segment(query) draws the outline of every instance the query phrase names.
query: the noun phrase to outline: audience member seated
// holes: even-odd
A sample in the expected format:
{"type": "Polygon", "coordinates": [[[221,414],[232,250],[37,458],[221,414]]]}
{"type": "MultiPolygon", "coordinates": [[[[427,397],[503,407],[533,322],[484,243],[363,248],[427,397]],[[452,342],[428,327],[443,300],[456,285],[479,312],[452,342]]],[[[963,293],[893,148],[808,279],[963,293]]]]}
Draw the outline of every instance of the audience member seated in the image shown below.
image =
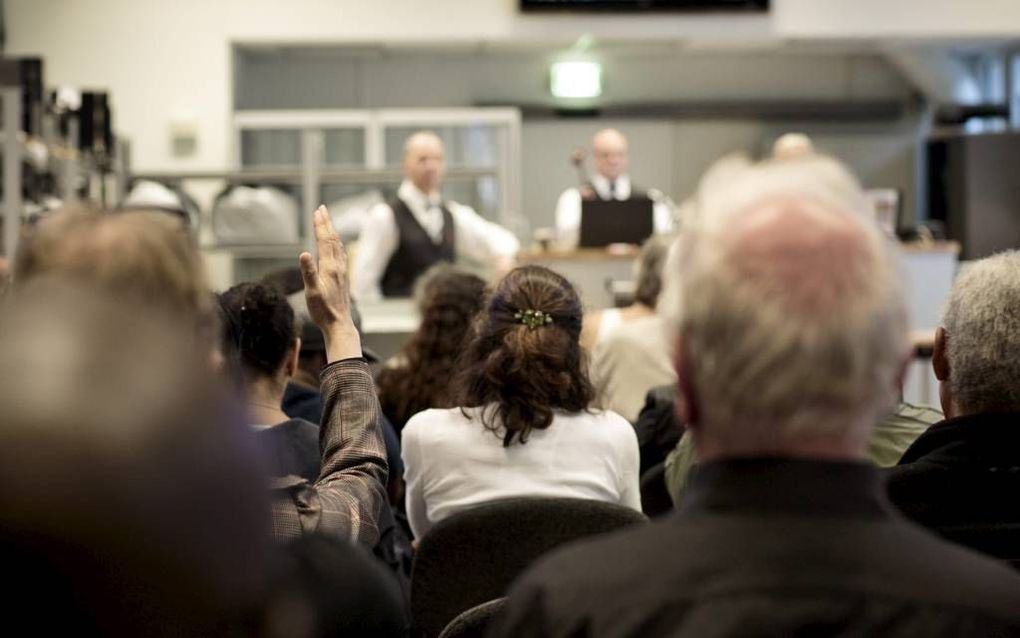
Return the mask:
{"type": "Polygon", "coordinates": [[[300,269],[296,267],[288,267],[272,271],[263,276],[260,283],[273,287],[286,297],[293,310],[300,339],[300,346],[297,365],[285,388],[281,406],[285,414],[292,418],[300,418],[315,424],[320,424],[322,408],[319,387],[319,374],[326,364],[324,341],[321,332],[315,324],[310,320],[304,298],[304,285],[300,269]]]}
{"type": "Polygon", "coordinates": [[[129,210],[115,213],[104,213],[88,209],[68,209],[37,221],[22,238],[15,261],[15,284],[19,286],[43,275],[57,275],[63,279],[81,282],[115,294],[132,296],[142,304],[183,317],[195,326],[196,333],[211,351],[218,341],[212,330],[212,298],[208,291],[202,259],[194,239],[182,219],[162,212],[129,210]]]}
{"type": "Polygon", "coordinates": [[[321,332],[310,319],[296,320],[300,327],[300,346],[296,368],[285,389],[281,405],[284,412],[292,418],[301,418],[316,424],[321,421],[322,407],[318,384],[318,374],[326,366],[325,345],[321,332]]]}
{"type": "Polygon", "coordinates": [[[233,287],[220,296],[223,333],[223,351],[228,363],[232,363],[242,382],[247,417],[265,453],[273,476],[282,477],[292,475],[315,482],[320,472],[319,429],[317,424],[298,418],[293,419],[283,412],[281,405],[286,386],[296,370],[300,341],[296,336],[293,310],[281,293],[274,288],[256,283],[244,283],[233,287]]]}
{"type": "MultiPolygon", "coordinates": [[[[319,390],[319,374],[326,365],[325,347],[321,331],[310,319],[304,293],[304,288],[301,271],[298,267],[288,267],[272,271],[261,278],[260,283],[274,287],[286,296],[293,310],[301,344],[296,369],[287,384],[282,403],[282,409],[290,418],[301,418],[316,425],[321,421],[322,408],[319,390]]],[[[387,446],[388,461],[393,453],[399,458],[399,444],[391,450],[389,426],[384,422],[383,431],[387,446]]],[[[355,326],[361,334],[360,318],[356,304],[352,298],[351,311],[355,326]]],[[[378,361],[374,354],[362,344],[363,356],[370,365],[378,361]]]]}
{"type": "MultiPolygon", "coordinates": [[[[297,365],[294,375],[286,386],[281,405],[283,412],[291,418],[300,418],[318,424],[321,420],[322,406],[317,377],[326,364],[325,344],[321,330],[309,319],[303,291],[288,296],[288,301],[295,312],[295,319],[300,328],[300,348],[297,365]]],[[[386,456],[389,473],[387,490],[391,504],[401,503],[403,491],[403,468],[400,453],[400,442],[398,434],[384,415],[380,423],[386,450],[386,456]]],[[[378,361],[374,353],[363,345],[363,356],[370,365],[378,361]]],[[[361,334],[359,316],[352,300],[352,312],[355,326],[361,334]]]]}
{"type": "MultiPolygon", "coordinates": [[[[867,445],[867,457],[877,467],[890,467],[895,465],[914,441],[933,425],[941,420],[943,415],[939,410],[925,406],[917,406],[901,401],[894,412],[879,422],[872,433],[867,445]]],[[[666,460],[666,487],[674,504],[679,504],[692,473],[697,470],[697,456],[694,444],[690,437],[682,437],[666,460]]],[[[677,420],[677,427],[682,428],[677,420]]]]}
{"type": "Polygon", "coordinates": [[[703,207],[700,218],[686,225],[674,267],[680,281],[659,303],[673,315],[678,339],[679,410],[702,460],[679,514],[641,528],[577,544],[549,555],[517,582],[491,634],[496,637],[739,635],[1005,635],[1020,632],[1020,578],[1003,565],[945,541],[905,521],[888,505],[878,470],[864,461],[871,428],[894,405],[909,352],[904,294],[893,250],[866,216],[862,196],[850,201],[833,189],[860,190],[833,161],[817,158],[766,163],[744,173],[703,207]]]}
{"type": "Polygon", "coordinates": [[[421,317],[419,328],[404,345],[401,350],[380,372],[377,379],[380,403],[383,412],[399,432],[414,414],[432,408],[449,408],[455,406],[450,390],[456,362],[474,318],[482,307],[486,292],[486,283],[478,276],[446,264],[440,264],[429,269],[417,282],[415,294],[421,317]]]}
{"type": "MultiPolygon", "coordinates": [[[[321,438],[321,474],[315,484],[297,478],[279,483],[273,505],[273,533],[280,539],[316,530],[372,547],[378,542],[378,519],[385,502],[386,465],[384,448],[378,426],[380,414],[367,364],[361,359],[360,341],[350,311],[346,256],[324,209],[315,212],[315,230],[322,269],[317,268],[311,255],[303,253],[301,263],[311,317],[323,331],[329,364],[322,374],[324,414],[321,438]]],[[[132,296],[141,305],[154,307],[198,327],[196,345],[210,354],[220,352],[217,338],[203,329],[213,326],[210,298],[198,249],[183,223],[170,215],[148,212],[97,213],[93,212],[67,212],[42,220],[23,244],[17,258],[16,281],[19,286],[46,275],[87,283],[106,291],[132,296]]]]}
{"type": "Polygon", "coordinates": [[[604,407],[620,414],[632,423],[636,422],[649,390],[657,386],[675,383],[676,377],[673,367],[673,351],[672,336],[663,318],[654,311],[662,284],[662,270],[670,239],[658,237],[649,240],[643,249],[635,306],[642,309],[640,315],[626,315],[627,309],[619,311],[625,318],[611,330],[601,332],[592,354],[592,375],[604,407]]]}
{"type": "MultiPolygon", "coordinates": [[[[322,403],[319,387],[319,374],[327,364],[325,345],[322,332],[311,319],[305,297],[303,280],[300,268],[294,267],[274,271],[264,276],[261,282],[273,287],[286,297],[300,334],[297,362],[284,390],[280,407],[285,415],[292,420],[302,420],[318,425],[322,416],[322,403]]],[[[400,515],[389,507],[383,507],[379,521],[380,539],[373,552],[397,573],[401,584],[406,590],[413,554],[406,524],[400,525],[400,515]]],[[[384,416],[380,424],[385,445],[388,470],[387,492],[389,503],[394,507],[403,505],[403,469],[398,435],[384,416]]],[[[318,426],[314,431],[315,452],[314,458],[315,474],[311,480],[315,480],[319,469],[318,426]]],[[[360,318],[352,298],[351,303],[352,321],[360,334],[360,318]]],[[[379,360],[363,345],[363,356],[369,364],[379,360]]],[[[306,441],[310,443],[308,428],[304,428],[306,441]]]]}
{"type": "Polygon", "coordinates": [[[662,286],[662,270],[670,240],[669,236],[654,236],[645,241],[634,265],[636,282],[633,302],[625,308],[611,308],[593,312],[585,317],[581,335],[581,343],[590,352],[616,328],[631,321],[654,316],[656,303],[662,286]]]}
{"type": "Polygon", "coordinates": [[[346,254],[325,208],[320,206],[313,215],[319,263],[308,253],[302,253],[300,260],[310,317],[323,332],[328,363],[320,375],[323,406],[320,434],[321,467],[318,480],[313,484],[292,477],[279,482],[274,507],[274,531],[277,537],[289,537],[315,531],[350,540],[370,549],[379,542],[379,521],[386,504],[385,488],[387,476],[384,444],[380,430],[381,415],[367,364],[362,357],[360,338],[351,314],[346,254]]]}
{"type": "MultiPolygon", "coordinates": [[[[318,382],[320,372],[326,365],[325,343],[321,331],[310,318],[303,288],[287,295],[287,300],[294,312],[296,324],[300,327],[300,348],[295,371],[284,391],[281,408],[289,418],[300,418],[316,424],[321,423],[322,405],[318,382]]],[[[403,476],[399,436],[388,420],[383,416],[380,423],[385,445],[389,474],[387,490],[391,504],[402,502],[403,476]]],[[[351,304],[352,319],[357,330],[361,334],[360,316],[353,298],[351,304]]],[[[378,357],[362,343],[363,357],[370,365],[379,361],[378,357]]],[[[301,277],[300,269],[295,268],[297,275],[301,277]]],[[[287,290],[278,284],[278,288],[287,290]]]]}
{"type": "MultiPolygon", "coordinates": [[[[289,380],[296,370],[301,341],[295,337],[295,319],[292,307],[278,289],[258,283],[244,283],[233,287],[219,297],[223,320],[223,352],[241,381],[247,416],[273,477],[287,485],[296,478],[315,483],[320,474],[320,427],[304,419],[290,417],[282,410],[282,399],[289,380]]],[[[388,505],[384,505],[378,518],[379,538],[372,551],[395,570],[399,570],[401,562],[395,553],[394,522],[388,505]]]]}
{"type": "MultiPolygon", "coordinates": [[[[282,409],[290,418],[301,418],[316,424],[320,423],[322,412],[321,397],[319,391],[319,374],[326,365],[325,345],[321,331],[310,318],[305,297],[302,275],[299,267],[289,267],[272,271],[262,277],[261,283],[275,287],[286,297],[293,310],[301,345],[295,370],[287,385],[282,402],[282,409]]],[[[387,459],[393,475],[394,458],[399,459],[399,441],[389,422],[383,419],[383,433],[387,449],[387,459]]],[[[361,320],[356,303],[352,298],[351,303],[352,321],[361,335],[361,320]]],[[[378,363],[378,357],[362,343],[363,358],[370,364],[378,363]]]]}
{"type": "Polygon", "coordinates": [[[182,636],[245,635],[264,595],[269,505],[252,441],[208,367],[204,350],[195,348],[194,332],[174,315],[123,290],[117,297],[108,289],[52,281],[60,274],[52,271],[46,279],[20,280],[13,303],[7,304],[0,319],[0,459],[0,531],[6,588],[3,607],[10,631],[43,635],[106,636],[182,636]]]}
{"type": "MultiPolygon", "coordinates": [[[[221,587],[264,589],[263,551],[249,551],[251,543],[316,531],[371,547],[376,541],[386,470],[377,423],[381,415],[350,313],[345,254],[323,209],[314,216],[320,263],[303,253],[301,262],[311,316],[323,330],[329,365],[322,375],[325,411],[322,473],[314,486],[299,478],[280,482],[272,506],[272,530],[262,524],[269,521],[262,468],[254,463],[256,448],[251,432],[232,427],[234,411],[223,398],[206,400],[222,385],[211,379],[210,352],[220,353],[198,248],[179,221],[161,213],[64,212],[41,221],[22,242],[17,259],[17,312],[33,310],[27,291],[52,279],[89,288],[85,298],[63,293],[49,296],[67,304],[49,312],[60,323],[48,334],[41,319],[0,323],[12,335],[30,325],[46,335],[35,354],[59,367],[33,375],[24,354],[0,355],[0,361],[20,371],[12,374],[47,391],[20,392],[17,382],[3,385],[26,411],[29,429],[20,429],[13,411],[5,410],[13,439],[2,450],[20,463],[3,463],[7,486],[25,465],[27,487],[13,493],[32,496],[27,509],[21,496],[5,513],[36,517],[3,529],[15,545],[31,532],[33,545],[14,550],[14,556],[29,557],[29,549],[51,555],[52,575],[35,562],[47,594],[25,596],[53,603],[55,582],[76,600],[64,608],[76,634],[89,634],[89,623],[110,623],[93,632],[105,635],[203,635],[216,633],[191,621],[191,613],[216,624],[217,630],[232,631],[220,609],[221,587]],[[124,300],[94,321],[88,309],[106,294],[124,300]],[[22,450],[30,443],[38,449],[54,451],[52,464],[22,450]],[[59,565],[51,548],[63,546],[67,563],[59,565]],[[161,327],[145,332],[150,311],[161,327]],[[55,398],[66,397],[68,413],[64,415],[55,398]],[[29,414],[36,397],[47,405],[29,414]],[[109,413],[109,424],[89,425],[109,413]],[[174,363],[192,355],[191,367],[174,363]],[[94,495],[109,495],[109,508],[94,495]],[[89,616],[78,624],[77,610],[89,616]],[[225,581],[201,582],[199,576],[225,581]],[[117,520],[117,532],[105,524],[117,520]]],[[[229,605],[249,606],[238,589],[229,605]]],[[[11,342],[33,348],[37,341],[19,337],[11,342]]]]}
{"type": "Polygon", "coordinates": [[[655,387],[648,391],[644,405],[635,424],[639,442],[641,475],[658,464],[664,462],[680,441],[685,429],[677,417],[675,408],[676,382],[655,387]]]}
{"type": "Polygon", "coordinates": [[[1020,252],[1011,251],[965,265],[954,284],[942,325],[937,331],[933,357],[934,372],[939,381],[941,403],[947,419],[928,429],[904,454],[898,466],[892,469],[888,487],[892,502],[914,520],[954,540],[1011,562],[1020,568],[1020,309],[1020,252]]]}
{"type": "Polygon", "coordinates": [[[484,502],[513,496],[554,496],[586,498],[619,503],[640,511],[637,441],[631,424],[613,412],[592,410],[595,391],[587,375],[585,353],[579,342],[582,320],[581,303],[575,290],[563,277],[541,266],[515,268],[498,284],[475,323],[463,357],[454,397],[460,407],[419,413],[409,420],[403,432],[403,452],[407,490],[407,510],[412,530],[419,539],[435,523],[459,511],[484,502]]]}

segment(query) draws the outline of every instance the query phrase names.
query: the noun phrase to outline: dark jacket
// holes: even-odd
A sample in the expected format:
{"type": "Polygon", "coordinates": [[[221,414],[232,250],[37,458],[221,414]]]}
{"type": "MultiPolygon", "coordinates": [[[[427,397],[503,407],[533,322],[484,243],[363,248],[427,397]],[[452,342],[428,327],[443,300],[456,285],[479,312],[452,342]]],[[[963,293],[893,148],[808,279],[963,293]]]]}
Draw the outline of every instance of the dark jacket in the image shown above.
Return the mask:
{"type": "MultiPolygon", "coordinates": [[[[293,419],[302,419],[316,425],[320,423],[322,412],[322,404],[319,390],[294,381],[287,384],[282,402],[282,411],[293,419]]],[[[385,444],[390,480],[399,480],[403,474],[403,468],[400,450],[400,439],[395,430],[386,417],[382,415],[380,424],[385,444]]],[[[316,439],[316,472],[318,472],[318,444],[316,439]]],[[[316,438],[318,430],[316,427],[316,438]]]]}
{"type": "Polygon", "coordinates": [[[1020,413],[977,415],[948,419],[931,427],[908,448],[898,465],[890,470],[888,490],[891,501],[910,518],[950,539],[996,557],[1011,561],[1014,566],[1020,567],[1020,413]]]}
{"type": "Polygon", "coordinates": [[[491,637],[750,636],[987,636],[1020,635],[1020,577],[1003,565],[946,542],[899,517],[886,502],[877,470],[863,464],[794,460],[760,459],[706,463],[695,475],[680,511],[657,523],[566,548],[541,561],[512,587],[505,613],[494,623],[491,637]]]}
{"type": "Polygon", "coordinates": [[[638,438],[640,450],[640,471],[642,475],[651,468],[665,461],[666,457],[677,445],[685,430],[675,411],[676,383],[653,388],[647,393],[644,405],[634,425],[638,438]]]}
{"type": "Polygon", "coordinates": [[[299,418],[317,425],[321,422],[322,408],[321,399],[318,388],[308,386],[295,381],[289,381],[286,387],[282,402],[282,410],[291,418],[299,418]]]}
{"type": "Polygon", "coordinates": [[[256,430],[255,437],[261,451],[266,459],[271,476],[278,477],[293,475],[304,479],[309,482],[314,482],[318,477],[321,465],[319,451],[319,426],[300,418],[293,418],[282,423],[256,430]]]}
{"type": "MultiPolygon", "coordinates": [[[[269,458],[272,476],[277,477],[276,486],[295,490],[298,477],[307,485],[316,481],[320,474],[321,466],[319,441],[321,433],[319,427],[301,418],[292,418],[286,422],[260,430],[256,434],[269,458]]],[[[410,588],[407,579],[411,557],[410,542],[397,522],[388,500],[380,508],[376,521],[378,539],[372,549],[373,553],[396,573],[405,593],[410,588]]],[[[288,416],[295,417],[299,408],[321,410],[322,402],[317,390],[292,381],[288,384],[283,401],[283,410],[288,416]]],[[[378,413],[378,428],[383,435],[390,480],[399,479],[403,471],[398,438],[384,416],[378,413]]],[[[306,410],[307,417],[319,419],[320,415],[306,410]]],[[[348,415],[334,413],[331,417],[352,418],[348,415]]]]}
{"type": "Polygon", "coordinates": [[[281,540],[315,532],[356,543],[368,548],[375,547],[380,539],[380,517],[387,504],[386,485],[388,472],[385,446],[381,432],[381,417],[372,378],[366,363],[360,359],[347,359],[327,365],[320,374],[323,405],[322,427],[319,432],[320,472],[314,483],[293,475],[274,479],[272,524],[274,536],[281,540]]]}

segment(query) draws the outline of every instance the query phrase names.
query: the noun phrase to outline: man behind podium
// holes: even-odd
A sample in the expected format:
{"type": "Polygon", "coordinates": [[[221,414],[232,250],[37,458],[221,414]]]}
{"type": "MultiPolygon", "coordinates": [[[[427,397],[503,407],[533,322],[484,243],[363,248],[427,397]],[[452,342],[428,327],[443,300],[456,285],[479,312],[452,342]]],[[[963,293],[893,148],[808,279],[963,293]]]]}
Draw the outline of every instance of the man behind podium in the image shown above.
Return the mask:
{"type": "MultiPolygon", "coordinates": [[[[595,173],[578,187],[566,189],[559,198],[556,209],[556,224],[558,239],[566,246],[575,247],[578,243],[583,200],[620,201],[649,198],[649,192],[637,188],[632,184],[628,171],[629,166],[628,143],[626,137],[616,129],[608,128],[597,132],[591,140],[595,173]]],[[[673,228],[672,213],[668,205],[654,197],[653,220],[655,233],[669,233],[673,228]]]]}
{"type": "Polygon", "coordinates": [[[392,201],[373,208],[362,230],[355,260],[355,289],[357,299],[371,301],[386,297],[410,297],[416,279],[434,263],[466,260],[489,266],[498,272],[510,269],[520,244],[512,232],[484,219],[469,207],[442,199],[441,189],[446,170],[444,147],[439,137],[432,132],[422,131],[410,136],[405,143],[402,167],[405,177],[392,201]]]}

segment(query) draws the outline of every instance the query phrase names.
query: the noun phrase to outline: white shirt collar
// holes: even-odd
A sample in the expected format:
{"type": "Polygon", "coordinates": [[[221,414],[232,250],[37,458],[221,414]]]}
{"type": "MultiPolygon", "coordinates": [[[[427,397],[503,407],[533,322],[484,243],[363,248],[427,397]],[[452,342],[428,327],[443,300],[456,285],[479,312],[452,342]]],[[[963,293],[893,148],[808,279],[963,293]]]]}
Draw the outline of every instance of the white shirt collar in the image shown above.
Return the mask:
{"type": "MultiPolygon", "coordinates": [[[[629,175],[623,174],[615,180],[615,190],[614,195],[615,199],[622,200],[629,199],[631,192],[631,185],[629,175]]],[[[592,185],[602,198],[607,199],[610,194],[610,182],[608,178],[597,173],[592,176],[591,181],[592,185]]]]}
{"type": "Polygon", "coordinates": [[[431,207],[440,205],[442,200],[440,191],[436,190],[428,194],[423,193],[409,179],[404,179],[399,188],[397,194],[399,198],[413,208],[418,208],[423,210],[431,207]]]}

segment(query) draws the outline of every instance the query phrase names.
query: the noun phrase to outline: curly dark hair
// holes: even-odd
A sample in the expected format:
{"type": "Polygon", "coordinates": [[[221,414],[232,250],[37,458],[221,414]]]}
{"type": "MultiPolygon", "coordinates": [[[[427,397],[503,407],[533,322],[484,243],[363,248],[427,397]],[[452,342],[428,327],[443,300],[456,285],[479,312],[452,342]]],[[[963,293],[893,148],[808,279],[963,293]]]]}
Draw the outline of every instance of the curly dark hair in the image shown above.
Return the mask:
{"type": "Polygon", "coordinates": [[[254,376],[272,376],[279,370],[296,338],[295,318],[293,310],[280,290],[273,286],[259,283],[240,283],[221,294],[219,298],[222,320],[223,350],[228,359],[237,362],[242,372],[254,376]]]}
{"type": "Polygon", "coordinates": [[[421,322],[417,331],[402,348],[398,356],[398,366],[384,368],[378,375],[377,382],[380,404],[383,412],[397,429],[401,430],[411,416],[428,408],[447,408],[456,406],[449,390],[450,380],[454,373],[457,359],[473,320],[482,307],[487,290],[485,282],[477,276],[448,265],[441,265],[432,268],[421,277],[418,289],[421,322]]]}
{"type": "Polygon", "coordinates": [[[481,407],[479,418],[487,429],[502,437],[504,447],[509,447],[515,439],[525,444],[532,429],[546,429],[552,422],[555,410],[578,412],[587,410],[595,399],[595,389],[588,375],[586,355],[579,341],[582,322],[582,306],[575,288],[558,273],[542,266],[524,266],[512,270],[498,285],[476,323],[474,333],[460,363],[461,370],[456,383],[456,397],[465,415],[470,417],[467,408],[481,407]],[[539,311],[552,317],[551,323],[532,327],[521,322],[515,315],[528,310],[539,311]]]}

